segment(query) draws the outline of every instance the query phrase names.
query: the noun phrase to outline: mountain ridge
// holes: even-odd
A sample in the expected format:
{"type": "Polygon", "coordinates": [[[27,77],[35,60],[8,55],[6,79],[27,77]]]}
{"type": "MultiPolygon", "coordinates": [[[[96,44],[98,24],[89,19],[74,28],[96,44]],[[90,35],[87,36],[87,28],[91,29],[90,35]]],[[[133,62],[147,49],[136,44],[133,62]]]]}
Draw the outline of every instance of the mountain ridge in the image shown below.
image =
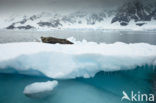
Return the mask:
{"type": "Polygon", "coordinates": [[[20,17],[18,20],[18,16],[16,17],[17,19],[9,18],[13,21],[9,21],[8,25],[5,27],[3,28],[8,29],[26,29],[24,30],[34,29],[41,30],[45,29],[47,30],[56,29],[75,28],[73,29],[84,28],[104,29],[121,29],[119,28],[128,29],[126,28],[131,29],[136,27],[139,28],[148,28],[152,28],[152,29],[156,28],[156,2],[143,2],[140,0],[134,0],[130,1],[127,1],[121,6],[116,10],[103,10],[96,12],[95,11],[91,13],[90,12],[82,11],[76,11],[71,13],[65,14],[56,13],[52,12],[44,12],[28,15],[30,16],[26,16],[20,17]]]}

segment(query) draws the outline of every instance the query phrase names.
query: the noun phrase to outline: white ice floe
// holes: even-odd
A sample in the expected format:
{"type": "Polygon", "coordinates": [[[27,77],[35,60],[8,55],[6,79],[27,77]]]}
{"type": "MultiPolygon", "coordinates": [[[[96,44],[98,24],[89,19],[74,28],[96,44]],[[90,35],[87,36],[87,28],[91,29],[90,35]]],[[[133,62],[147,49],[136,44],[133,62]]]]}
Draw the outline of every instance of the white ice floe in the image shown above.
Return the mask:
{"type": "Polygon", "coordinates": [[[29,85],[25,87],[25,88],[23,92],[26,96],[31,97],[43,97],[48,96],[51,92],[58,84],[58,82],[56,81],[49,81],[45,82],[36,82],[29,85]]]}
{"type": "Polygon", "coordinates": [[[11,69],[9,68],[15,69],[16,73],[25,74],[40,75],[36,73],[39,72],[43,74],[48,77],[55,78],[61,78],[66,79],[70,78],[83,77],[87,78],[92,77],[98,72],[101,71],[113,71],[133,69],[137,67],[138,66],[151,65],[155,65],[156,63],[156,46],[148,44],[142,43],[131,44],[127,44],[119,42],[112,44],[106,44],[104,43],[98,44],[94,42],[88,42],[86,41],[78,42],[71,38],[69,39],[75,44],[71,45],[51,44],[40,43],[36,42],[11,43],[5,44],[0,44],[0,71],[7,72],[8,68],[11,69]]]}

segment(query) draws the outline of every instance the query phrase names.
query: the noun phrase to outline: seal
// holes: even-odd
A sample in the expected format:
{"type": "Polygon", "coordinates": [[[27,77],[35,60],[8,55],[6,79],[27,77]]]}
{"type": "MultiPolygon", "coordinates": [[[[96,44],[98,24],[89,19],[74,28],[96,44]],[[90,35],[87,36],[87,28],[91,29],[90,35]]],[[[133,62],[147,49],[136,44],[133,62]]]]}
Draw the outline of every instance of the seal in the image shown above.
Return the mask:
{"type": "Polygon", "coordinates": [[[53,37],[41,37],[42,42],[44,43],[57,44],[55,43],[64,44],[73,44],[73,43],[66,39],[62,39],[53,37]]]}

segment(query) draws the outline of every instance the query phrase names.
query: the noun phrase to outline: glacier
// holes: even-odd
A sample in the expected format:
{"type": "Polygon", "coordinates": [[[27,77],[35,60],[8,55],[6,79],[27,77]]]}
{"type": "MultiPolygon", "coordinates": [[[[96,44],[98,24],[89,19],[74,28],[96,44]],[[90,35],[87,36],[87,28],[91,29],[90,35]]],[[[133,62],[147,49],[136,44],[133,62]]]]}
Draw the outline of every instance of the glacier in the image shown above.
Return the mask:
{"type": "Polygon", "coordinates": [[[88,78],[96,76],[95,75],[95,74],[101,71],[109,72],[125,70],[133,69],[147,65],[152,67],[155,68],[156,62],[156,46],[144,43],[140,43],[128,44],[119,42],[112,44],[108,44],[102,43],[98,44],[94,42],[88,42],[85,40],[81,41],[83,42],[77,41],[76,41],[72,38],[69,39],[73,42],[74,42],[74,45],[49,44],[42,43],[38,42],[30,42],[12,43],[0,44],[0,72],[3,73],[14,73],[28,75],[46,76],[47,77],[59,79],[70,79],[80,77],[88,78]]]}

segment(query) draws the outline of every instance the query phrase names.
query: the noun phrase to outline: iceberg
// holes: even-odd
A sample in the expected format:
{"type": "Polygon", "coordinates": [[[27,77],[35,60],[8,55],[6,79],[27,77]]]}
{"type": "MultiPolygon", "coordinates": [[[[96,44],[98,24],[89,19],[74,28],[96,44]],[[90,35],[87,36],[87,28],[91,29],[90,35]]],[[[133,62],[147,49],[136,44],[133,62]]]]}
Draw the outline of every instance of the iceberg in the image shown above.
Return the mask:
{"type": "Polygon", "coordinates": [[[46,82],[36,82],[29,85],[25,87],[24,91],[23,92],[26,96],[34,98],[38,98],[45,97],[51,94],[52,90],[58,85],[58,82],[56,81],[48,81],[46,82]]]}
{"type": "Polygon", "coordinates": [[[111,72],[115,71],[135,69],[137,67],[143,66],[146,65],[155,67],[156,63],[156,46],[144,43],[139,43],[129,44],[118,42],[111,44],[102,43],[98,44],[94,42],[88,42],[85,40],[81,41],[83,42],[77,41],[76,41],[72,38],[68,38],[75,44],[71,45],[51,44],[42,43],[38,42],[30,42],[12,43],[0,44],[0,72],[3,73],[16,73],[28,75],[41,75],[52,78],[57,79],[69,79],[73,78],[82,77],[87,78],[94,77],[95,74],[101,71],[107,72],[111,72]]]}

